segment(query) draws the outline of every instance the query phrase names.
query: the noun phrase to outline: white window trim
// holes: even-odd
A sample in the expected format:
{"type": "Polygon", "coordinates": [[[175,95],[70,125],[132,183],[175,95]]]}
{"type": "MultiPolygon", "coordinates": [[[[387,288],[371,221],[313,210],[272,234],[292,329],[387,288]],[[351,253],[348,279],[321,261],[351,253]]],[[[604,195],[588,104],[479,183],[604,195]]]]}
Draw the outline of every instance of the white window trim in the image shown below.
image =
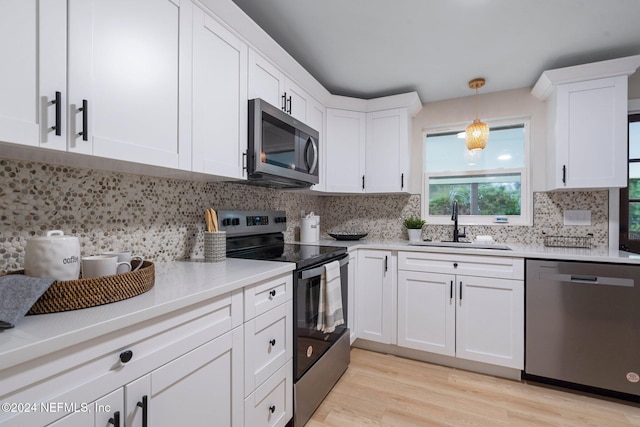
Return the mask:
{"type": "MultiPolygon", "coordinates": [[[[524,141],[524,147],[525,167],[521,168],[468,171],[455,172],[423,173],[422,190],[421,216],[428,224],[441,225],[452,225],[451,215],[429,215],[429,178],[441,176],[463,176],[467,175],[517,173],[521,173],[521,216],[507,215],[508,223],[494,223],[495,215],[459,215],[459,225],[489,225],[506,226],[510,225],[527,226],[533,226],[533,193],[530,186],[531,165],[530,160],[530,117],[516,117],[506,119],[486,121],[490,127],[496,127],[523,123],[525,132],[524,141]]],[[[463,124],[454,124],[441,127],[424,129],[422,141],[424,147],[427,135],[430,134],[462,130],[466,127],[467,123],[463,124]]],[[[422,160],[424,172],[424,155],[422,160]]]]}

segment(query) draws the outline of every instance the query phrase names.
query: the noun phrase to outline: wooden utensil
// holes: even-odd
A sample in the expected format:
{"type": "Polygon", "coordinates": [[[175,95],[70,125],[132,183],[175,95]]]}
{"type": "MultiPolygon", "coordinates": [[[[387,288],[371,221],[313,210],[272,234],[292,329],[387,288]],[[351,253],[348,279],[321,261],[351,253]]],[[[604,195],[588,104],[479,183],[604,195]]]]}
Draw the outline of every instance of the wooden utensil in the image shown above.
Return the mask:
{"type": "Polygon", "coordinates": [[[206,209],[205,212],[205,219],[206,227],[208,232],[212,232],[213,230],[214,224],[213,219],[211,215],[211,213],[209,209],[206,209]]]}
{"type": "Polygon", "coordinates": [[[213,209],[209,209],[211,216],[212,220],[213,230],[214,232],[218,232],[219,231],[219,227],[217,215],[216,211],[213,209]]]}

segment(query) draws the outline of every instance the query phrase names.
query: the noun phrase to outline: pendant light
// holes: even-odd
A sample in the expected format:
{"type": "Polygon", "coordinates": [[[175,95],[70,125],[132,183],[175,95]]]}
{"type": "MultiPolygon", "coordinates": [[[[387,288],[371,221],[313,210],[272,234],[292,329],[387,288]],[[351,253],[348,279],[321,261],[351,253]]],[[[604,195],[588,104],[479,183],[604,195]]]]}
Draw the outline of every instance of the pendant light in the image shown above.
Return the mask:
{"type": "Polygon", "coordinates": [[[478,89],[483,87],[485,84],[485,78],[477,78],[469,81],[469,88],[476,90],[475,99],[476,118],[474,119],[473,123],[467,126],[465,132],[465,137],[467,149],[472,152],[481,150],[485,148],[489,137],[489,127],[486,123],[482,122],[478,119],[478,114],[477,101],[478,89]]]}

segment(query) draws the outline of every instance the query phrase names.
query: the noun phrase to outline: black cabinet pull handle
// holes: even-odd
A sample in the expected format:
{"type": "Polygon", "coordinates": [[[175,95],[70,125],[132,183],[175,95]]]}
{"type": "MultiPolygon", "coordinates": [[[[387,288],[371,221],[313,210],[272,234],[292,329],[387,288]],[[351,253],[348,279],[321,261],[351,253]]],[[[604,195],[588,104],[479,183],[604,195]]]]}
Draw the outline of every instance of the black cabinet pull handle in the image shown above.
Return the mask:
{"type": "Polygon", "coordinates": [[[271,297],[275,297],[276,293],[276,290],[270,290],[269,294],[271,297]]]}
{"type": "Polygon", "coordinates": [[[566,165],[563,165],[562,170],[562,181],[565,186],[566,184],[566,165]]]}
{"type": "Polygon", "coordinates": [[[404,173],[402,173],[401,176],[401,189],[405,188],[404,187],[404,173]]]}
{"type": "Polygon", "coordinates": [[[451,280],[450,283],[450,302],[452,301],[453,297],[453,280],[451,280]]]}
{"type": "Polygon", "coordinates": [[[276,340],[275,339],[271,339],[269,342],[271,346],[275,346],[276,342],[276,340]]]}
{"type": "Polygon", "coordinates": [[[289,114],[291,114],[292,108],[292,96],[290,95],[287,100],[288,104],[288,108],[286,112],[289,114]]]}
{"type": "Polygon", "coordinates": [[[285,91],[281,97],[282,104],[280,109],[286,112],[286,93],[285,91]]]}
{"type": "Polygon", "coordinates": [[[270,413],[274,414],[272,413],[274,413],[276,408],[275,405],[271,405],[270,407],[269,405],[269,409],[270,413]]]}
{"type": "Polygon", "coordinates": [[[84,98],[82,102],[82,106],[79,110],[77,110],[82,112],[82,131],[78,134],[82,136],[82,140],[84,141],[88,141],[88,101],[84,98]]]}
{"type": "Polygon", "coordinates": [[[365,187],[365,175],[363,175],[362,178],[362,188],[364,191],[365,187]]]}
{"type": "Polygon", "coordinates": [[[126,363],[130,361],[131,360],[133,356],[133,352],[131,350],[127,350],[120,353],[119,358],[122,363],[126,363]]]}
{"type": "Polygon", "coordinates": [[[108,422],[116,427],[120,427],[120,413],[121,412],[117,411],[115,413],[114,411],[113,417],[108,420],[108,422]]]}
{"type": "Polygon", "coordinates": [[[385,272],[389,271],[388,270],[388,256],[385,256],[385,272]]]}
{"type": "Polygon", "coordinates": [[[55,93],[55,98],[52,102],[55,106],[55,125],[49,130],[54,130],[56,136],[60,136],[62,128],[61,124],[62,106],[61,92],[57,91],[55,93]]]}
{"type": "Polygon", "coordinates": [[[148,396],[144,394],[141,401],[137,402],[137,406],[142,408],[142,427],[148,427],[148,396]]]}
{"type": "Polygon", "coordinates": [[[461,302],[462,299],[462,281],[460,281],[459,284],[459,298],[461,302]]]}

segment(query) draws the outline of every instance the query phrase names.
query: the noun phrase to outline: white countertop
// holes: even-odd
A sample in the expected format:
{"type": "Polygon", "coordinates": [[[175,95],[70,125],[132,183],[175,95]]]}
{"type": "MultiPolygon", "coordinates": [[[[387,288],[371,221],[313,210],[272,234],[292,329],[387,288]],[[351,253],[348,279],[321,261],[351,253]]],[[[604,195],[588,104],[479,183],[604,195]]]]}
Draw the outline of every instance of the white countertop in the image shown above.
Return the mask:
{"type": "Polygon", "coordinates": [[[365,238],[358,241],[340,241],[332,239],[321,240],[318,244],[322,245],[346,247],[350,250],[365,249],[376,249],[401,251],[405,250],[412,251],[443,253],[515,257],[524,258],[537,258],[576,261],[633,264],[640,264],[640,255],[606,248],[602,249],[568,248],[504,243],[512,250],[478,249],[466,247],[460,248],[425,246],[417,246],[409,245],[409,240],[369,240],[365,238]]]}
{"type": "Polygon", "coordinates": [[[121,301],[96,307],[57,313],[27,316],[20,320],[14,328],[0,331],[0,370],[4,369],[67,347],[188,306],[204,300],[213,298],[257,282],[295,270],[295,264],[290,263],[233,259],[217,263],[193,262],[182,261],[155,265],[155,283],[153,288],[146,293],[121,301]]]}

